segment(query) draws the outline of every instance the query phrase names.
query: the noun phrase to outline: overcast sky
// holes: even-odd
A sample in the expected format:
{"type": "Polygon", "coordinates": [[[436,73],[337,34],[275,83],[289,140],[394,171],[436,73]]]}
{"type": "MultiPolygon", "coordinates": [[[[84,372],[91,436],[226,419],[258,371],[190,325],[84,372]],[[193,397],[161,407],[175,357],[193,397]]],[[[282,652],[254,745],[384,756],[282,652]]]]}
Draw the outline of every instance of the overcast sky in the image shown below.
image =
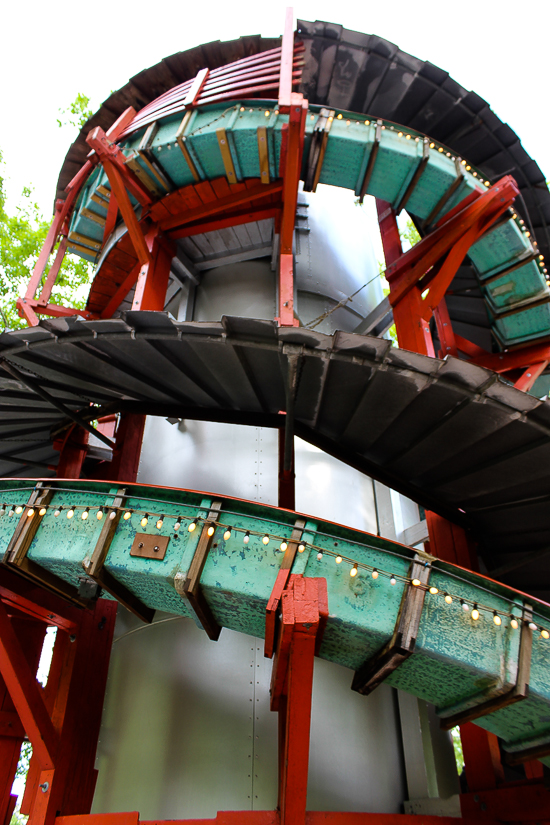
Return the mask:
{"type": "MultiPolygon", "coordinates": [[[[30,0],[26,3],[11,2],[3,11],[3,33],[0,66],[2,81],[2,106],[0,112],[0,141],[10,207],[14,207],[23,186],[32,185],[45,216],[51,214],[57,176],[65,154],[75,134],[57,126],[58,109],[67,107],[79,92],[90,96],[94,111],[110,93],[125,84],[131,76],[171,54],[215,39],[228,40],[247,34],[277,36],[282,32],[285,2],[267,2],[177,2],[173,0],[93,3],[30,0]]],[[[423,3],[401,0],[380,2],[308,1],[294,4],[295,16],[307,20],[325,20],[386,38],[417,57],[428,60],[450,73],[455,80],[485,98],[497,115],[517,132],[526,150],[535,158],[545,175],[550,178],[548,81],[548,29],[550,6],[548,0],[512,4],[509,0],[462,0],[458,3],[423,3]]]]}

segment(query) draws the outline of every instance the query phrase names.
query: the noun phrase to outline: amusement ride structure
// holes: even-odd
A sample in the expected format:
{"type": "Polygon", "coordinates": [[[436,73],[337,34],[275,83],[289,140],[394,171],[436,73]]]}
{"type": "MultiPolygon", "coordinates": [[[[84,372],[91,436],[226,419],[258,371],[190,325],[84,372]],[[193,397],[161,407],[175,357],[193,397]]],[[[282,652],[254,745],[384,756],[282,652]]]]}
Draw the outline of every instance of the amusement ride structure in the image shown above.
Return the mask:
{"type": "Polygon", "coordinates": [[[28,328],[0,335],[0,600],[0,822],[9,823],[16,802],[11,789],[22,743],[28,737],[33,749],[21,810],[31,825],[126,825],[176,819],[234,825],[369,825],[550,823],[550,403],[550,294],[545,258],[550,252],[550,194],[540,170],[486,103],[436,67],[405,54],[386,41],[326,23],[297,22],[288,11],[282,39],[243,38],[174,55],[129,81],[85,126],[62,167],[52,226],[18,308],[28,328]],[[67,251],[96,265],[85,310],[59,306],[49,298],[67,251]],[[390,293],[383,295],[361,205],[366,195],[375,197],[390,293]],[[47,627],[57,629],[47,683],[42,688],[35,677],[47,627]],[[403,209],[413,218],[421,240],[404,252],[396,221],[403,209]],[[459,726],[466,768],[459,782],[448,731],[459,726]],[[395,324],[398,346],[387,335],[395,324]]]}

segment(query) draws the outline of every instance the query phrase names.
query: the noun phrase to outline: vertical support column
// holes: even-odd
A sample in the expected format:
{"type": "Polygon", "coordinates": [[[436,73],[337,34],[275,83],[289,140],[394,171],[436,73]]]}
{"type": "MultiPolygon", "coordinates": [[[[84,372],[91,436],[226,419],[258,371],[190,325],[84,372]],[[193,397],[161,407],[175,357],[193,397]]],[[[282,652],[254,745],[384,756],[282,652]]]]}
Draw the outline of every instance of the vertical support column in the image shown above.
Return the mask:
{"type": "Polygon", "coordinates": [[[129,482],[135,482],[137,478],[141,448],[145,424],[146,416],[133,413],[123,413],[120,417],[116,435],[116,441],[109,473],[109,479],[117,481],[121,480],[129,482]]]}
{"type": "Polygon", "coordinates": [[[99,599],[93,609],[86,610],[82,615],[75,641],[69,645],[66,661],[68,665],[61,675],[55,701],[52,719],[60,731],[60,746],[54,770],[43,770],[39,773],[31,808],[29,825],[53,825],[56,816],[86,814],[90,812],[96,780],[94,765],[116,615],[117,603],[99,599]]]}
{"type": "Polygon", "coordinates": [[[504,774],[501,762],[497,736],[469,722],[461,726],[460,731],[463,752],[466,777],[470,792],[488,790],[496,788],[498,783],[504,781],[504,774]]]}
{"type": "Polygon", "coordinates": [[[175,254],[175,244],[160,233],[158,227],[154,227],[146,236],[145,240],[150,256],[150,262],[142,265],[137,280],[132,307],[133,310],[147,310],[162,311],[164,307],[166,294],[170,272],[171,262],[175,254]]]}
{"type": "MultiPolygon", "coordinates": [[[[11,736],[0,736],[0,822],[9,822],[8,815],[14,801],[11,796],[11,791],[23,741],[23,735],[15,735],[11,736]]],[[[12,619],[12,624],[25,655],[32,673],[36,673],[43,644],[45,628],[42,623],[33,622],[26,620],[12,619]]],[[[0,678],[0,710],[6,714],[15,714],[14,706],[4,681],[0,678]]]]}
{"type": "Polygon", "coordinates": [[[313,673],[315,652],[320,642],[328,614],[326,598],[326,580],[292,576],[288,588],[282,593],[280,625],[271,681],[271,709],[279,712],[279,804],[281,825],[305,825],[306,810],[313,673]]]}
{"type": "Polygon", "coordinates": [[[281,427],[278,431],[278,463],[279,467],[278,482],[278,506],[286,509],[295,510],[295,462],[294,439],[293,434],[289,439],[288,449],[290,452],[290,460],[288,470],[285,466],[285,455],[288,455],[286,433],[285,428],[281,427]]]}
{"type": "Polygon", "coordinates": [[[283,180],[283,205],[280,232],[279,261],[279,304],[277,321],[282,326],[299,326],[294,316],[294,277],[293,244],[295,220],[303,151],[306,119],[308,104],[302,94],[292,93],[292,76],[294,53],[293,9],[287,7],[281,51],[281,61],[278,102],[280,111],[289,114],[289,123],[283,134],[284,148],[281,164],[283,180]]]}
{"type": "Polygon", "coordinates": [[[68,431],[64,440],[60,444],[58,441],[54,442],[54,447],[60,450],[60,456],[56,471],[57,478],[64,478],[77,479],[81,477],[82,468],[88,449],[89,433],[80,427],[73,425],[68,431]]]}

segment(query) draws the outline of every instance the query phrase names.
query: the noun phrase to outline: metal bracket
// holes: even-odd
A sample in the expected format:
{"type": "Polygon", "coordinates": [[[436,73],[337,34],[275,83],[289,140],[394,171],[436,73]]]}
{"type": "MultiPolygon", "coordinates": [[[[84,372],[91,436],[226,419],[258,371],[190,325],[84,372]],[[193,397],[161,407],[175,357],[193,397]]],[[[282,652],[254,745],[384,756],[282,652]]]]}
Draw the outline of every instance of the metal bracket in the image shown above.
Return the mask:
{"type": "Polygon", "coordinates": [[[429,226],[441,211],[463,182],[464,178],[464,174],[463,167],[458,158],[455,161],[456,177],[448,190],[443,195],[432,210],[426,219],[422,223],[423,226],[429,226]]]}
{"type": "Polygon", "coordinates": [[[532,606],[525,604],[523,610],[519,648],[516,683],[512,689],[504,693],[499,693],[491,696],[480,704],[449,716],[441,718],[440,727],[444,730],[449,730],[454,727],[484,716],[522,700],[528,697],[530,674],[533,632],[529,626],[532,621],[532,606]]]}
{"type": "Polygon", "coordinates": [[[200,580],[214,536],[209,534],[209,528],[214,526],[219,517],[222,505],[222,501],[214,501],[211,506],[208,517],[203,526],[193,558],[189,566],[186,577],[183,573],[177,573],[174,579],[174,585],[176,590],[189,604],[193,612],[211,640],[216,641],[219,637],[221,629],[213,615],[209,605],[204,597],[200,584],[200,580]]]}
{"type": "Polygon", "coordinates": [[[364,695],[368,695],[409,657],[414,651],[419,626],[426,593],[425,587],[428,583],[431,570],[430,563],[432,557],[424,553],[416,552],[409,573],[411,581],[404,589],[403,595],[394,631],[391,638],[371,659],[367,660],[355,674],[352,683],[352,689],[364,695]],[[423,586],[416,586],[411,583],[413,579],[418,579],[423,586]]]}
{"type": "Polygon", "coordinates": [[[118,601],[144,622],[151,623],[156,612],[148,607],[121,583],[117,581],[111,573],[104,568],[104,564],[121,516],[121,508],[126,498],[126,488],[119,488],[111,506],[115,512],[114,518],[107,518],[103,526],[98,540],[91,557],[83,560],[82,565],[86,574],[118,601]]]}
{"type": "Polygon", "coordinates": [[[224,167],[227,179],[230,184],[237,183],[237,176],[231,152],[227,134],[225,128],[220,128],[216,130],[216,134],[224,167]]]}
{"type": "Polygon", "coordinates": [[[363,203],[372,175],[381,140],[382,120],[377,120],[374,141],[370,154],[366,170],[360,190],[359,197],[359,203],[363,203]]]}
{"type": "Polygon", "coordinates": [[[169,541],[169,536],[154,535],[141,533],[136,533],[130,552],[130,556],[151,559],[162,561],[165,557],[169,541]]]}
{"type": "Polygon", "coordinates": [[[188,166],[195,181],[199,182],[201,179],[197,166],[186,144],[185,130],[189,124],[191,119],[195,113],[192,109],[187,110],[184,115],[184,116],[176,134],[176,140],[181,151],[188,166]]]}
{"type": "Polygon", "coordinates": [[[265,126],[259,126],[257,129],[257,138],[260,174],[260,179],[263,184],[270,184],[269,159],[269,152],[267,136],[267,130],[265,126]]]}
{"type": "Polygon", "coordinates": [[[319,181],[325,156],[329,134],[336,111],[322,108],[314,128],[308,158],[308,164],[304,186],[304,191],[310,191],[315,192],[319,181]]]}
{"type": "Polygon", "coordinates": [[[423,140],[423,152],[422,157],[404,193],[395,209],[397,216],[404,209],[424,171],[429,160],[430,155],[429,140],[426,136],[423,140]]]}

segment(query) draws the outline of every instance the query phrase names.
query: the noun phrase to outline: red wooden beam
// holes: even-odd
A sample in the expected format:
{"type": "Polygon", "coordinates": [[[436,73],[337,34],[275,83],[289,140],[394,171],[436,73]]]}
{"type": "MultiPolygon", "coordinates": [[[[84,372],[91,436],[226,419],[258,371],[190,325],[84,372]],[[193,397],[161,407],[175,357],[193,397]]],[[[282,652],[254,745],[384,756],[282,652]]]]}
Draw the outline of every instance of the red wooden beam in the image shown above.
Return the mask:
{"type": "MultiPolygon", "coordinates": [[[[165,232],[205,218],[223,214],[227,211],[241,205],[260,200],[281,192],[283,188],[283,181],[276,181],[270,184],[258,184],[250,188],[244,188],[225,197],[215,199],[198,207],[179,212],[175,215],[159,220],[160,228],[165,232]]],[[[154,209],[151,215],[155,216],[154,209]]]]}
{"type": "Polygon", "coordinates": [[[300,182],[306,118],[308,103],[301,94],[292,93],[290,97],[290,112],[284,157],[283,188],[283,207],[281,218],[279,249],[279,302],[277,322],[282,326],[299,326],[294,316],[294,282],[293,259],[293,244],[299,181],[300,182]]]}
{"type": "Polygon", "coordinates": [[[520,378],[516,381],[514,385],[516,388],[526,392],[532,388],[536,381],[544,371],[548,365],[549,361],[545,360],[538,363],[535,363],[526,368],[526,369],[520,378]]]}
{"type": "Polygon", "coordinates": [[[390,303],[394,306],[413,288],[421,285],[421,280],[431,267],[436,265],[465,235],[469,230],[475,227],[477,231],[486,231],[489,227],[512,203],[519,191],[516,183],[511,176],[505,176],[499,182],[477,196],[472,203],[471,196],[459,205],[459,211],[453,210],[441,225],[405,253],[395,262],[388,267],[385,274],[392,288],[390,295],[390,303]]]}
{"type": "Polygon", "coordinates": [[[211,231],[235,226],[257,221],[273,218],[277,218],[280,214],[282,207],[282,203],[278,203],[268,206],[258,205],[258,211],[242,210],[237,210],[233,212],[224,212],[222,217],[215,216],[210,220],[194,222],[189,225],[170,231],[167,234],[171,239],[176,240],[185,237],[189,237],[211,231]]]}
{"type": "Polygon", "coordinates": [[[52,769],[55,762],[59,740],[47,711],[36,679],[29,667],[4,606],[0,602],[0,670],[18,714],[32,744],[33,749],[44,770],[52,769]]]}
{"type": "Polygon", "coordinates": [[[136,283],[142,267],[139,262],[135,267],[132,268],[107,304],[101,314],[101,318],[111,318],[113,313],[120,305],[128,293],[136,283]]]}
{"type": "MultiPolygon", "coordinates": [[[[116,169],[123,181],[125,186],[138,201],[141,205],[147,207],[151,205],[153,201],[152,195],[143,187],[138,179],[125,164],[125,156],[122,151],[108,136],[101,127],[97,127],[88,134],[86,139],[87,143],[98,155],[102,163],[109,161],[116,169]]],[[[122,206],[118,197],[117,199],[122,212],[122,206]]]]}
{"type": "Polygon", "coordinates": [[[438,354],[440,358],[445,358],[448,354],[458,358],[458,352],[457,345],[445,299],[443,298],[434,310],[434,316],[441,348],[438,354]]]}
{"type": "Polygon", "coordinates": [[[140,310],[163,311],[165,299],[171,267],[171,263],[176,251],[176,246],[174,242],[165,238],[159,230],[158,226],[154,226],[146,236],[145,241],[151,261],[140,269],[136,285],[132,307],[133,310],[140,310]]]}
{"type": "Polygon", "coordinates": [[[143,266],[150,262],[150,254],[148,249],[138,220],[126,190],[127,179],[125,180],[117,166],[109,160],[103,159],[103,165],[111,186],[111,190],[115,197],[138,259],[143,266]]]}

